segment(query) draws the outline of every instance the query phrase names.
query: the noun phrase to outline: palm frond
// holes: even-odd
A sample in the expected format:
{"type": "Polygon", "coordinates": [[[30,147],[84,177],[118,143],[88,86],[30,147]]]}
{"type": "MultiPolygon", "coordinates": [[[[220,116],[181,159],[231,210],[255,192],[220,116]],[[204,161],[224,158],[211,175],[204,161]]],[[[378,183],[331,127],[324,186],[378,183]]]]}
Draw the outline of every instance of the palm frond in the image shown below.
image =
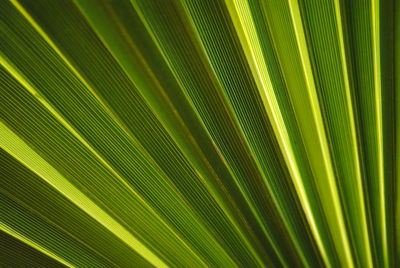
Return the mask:
{"type": "Polygon", "coordinates": [[[389,0],[281,0],[118,0],[1,0],[0,8],[0,266],[92,267],[397,267],[400,263],[400,154],[399,139],[400,2],[389,0]]]}

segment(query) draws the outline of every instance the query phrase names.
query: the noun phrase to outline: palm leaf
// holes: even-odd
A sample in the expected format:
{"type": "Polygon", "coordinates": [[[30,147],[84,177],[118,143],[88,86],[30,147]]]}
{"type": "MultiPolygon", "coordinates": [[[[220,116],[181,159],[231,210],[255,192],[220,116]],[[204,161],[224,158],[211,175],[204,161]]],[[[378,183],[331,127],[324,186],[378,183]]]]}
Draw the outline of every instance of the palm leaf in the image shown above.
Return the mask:
{"type": "Polygon", "coordinates": [[[119,1],[103,0],[2,0],[0,4],[0,187],[0,264],[7,266],[132,267],[395,267],[400,263],[400,203],[398,126],[400,6],[396,1],[362,0],[286,0],[282,1],[214,0],[123,0],[119,1]]]}

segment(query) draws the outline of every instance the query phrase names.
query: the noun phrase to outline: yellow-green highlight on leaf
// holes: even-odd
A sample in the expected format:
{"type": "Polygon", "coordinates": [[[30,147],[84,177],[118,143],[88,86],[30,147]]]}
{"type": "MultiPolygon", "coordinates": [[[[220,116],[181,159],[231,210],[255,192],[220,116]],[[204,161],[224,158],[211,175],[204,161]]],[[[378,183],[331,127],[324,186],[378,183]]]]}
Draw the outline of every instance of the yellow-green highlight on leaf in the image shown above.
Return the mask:
{"type": "Polygon", "coordinates": [[[0,250],[0,266],[91,267],[398,267],[400,263],[400,156],[399,134],[400,58],[400,2],[393,0],[119,0],[36,0],[2,0],[0,4],[0,250]]]}

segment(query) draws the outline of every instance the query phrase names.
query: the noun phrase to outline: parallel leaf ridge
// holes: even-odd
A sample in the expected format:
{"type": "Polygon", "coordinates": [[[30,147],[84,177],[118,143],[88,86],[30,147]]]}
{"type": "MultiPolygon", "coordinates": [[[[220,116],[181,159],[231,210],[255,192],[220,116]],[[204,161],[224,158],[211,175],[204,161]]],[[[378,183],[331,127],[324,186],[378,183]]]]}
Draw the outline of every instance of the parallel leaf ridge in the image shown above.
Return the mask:
{"type": "Polygon", "coordinates": [[[0,0],[0,267],[347,267],[400,267],[400,93],[400,2],[392,0],[119,0],[0,0]]]}

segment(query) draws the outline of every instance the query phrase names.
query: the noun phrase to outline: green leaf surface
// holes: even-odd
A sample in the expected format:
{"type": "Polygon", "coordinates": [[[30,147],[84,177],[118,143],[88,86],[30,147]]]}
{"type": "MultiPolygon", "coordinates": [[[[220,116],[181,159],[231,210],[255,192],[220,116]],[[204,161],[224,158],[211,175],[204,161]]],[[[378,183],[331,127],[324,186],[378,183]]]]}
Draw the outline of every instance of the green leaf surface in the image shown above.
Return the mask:
{"type": "Polygon", "coordinates": [[[1,0],[0,5],[0,248],[0,266],[25,267],[397,267],[400,263],[400,158],[399,135],[400,5],[397,1],[361,0],[146,0],[1,0]]]}

